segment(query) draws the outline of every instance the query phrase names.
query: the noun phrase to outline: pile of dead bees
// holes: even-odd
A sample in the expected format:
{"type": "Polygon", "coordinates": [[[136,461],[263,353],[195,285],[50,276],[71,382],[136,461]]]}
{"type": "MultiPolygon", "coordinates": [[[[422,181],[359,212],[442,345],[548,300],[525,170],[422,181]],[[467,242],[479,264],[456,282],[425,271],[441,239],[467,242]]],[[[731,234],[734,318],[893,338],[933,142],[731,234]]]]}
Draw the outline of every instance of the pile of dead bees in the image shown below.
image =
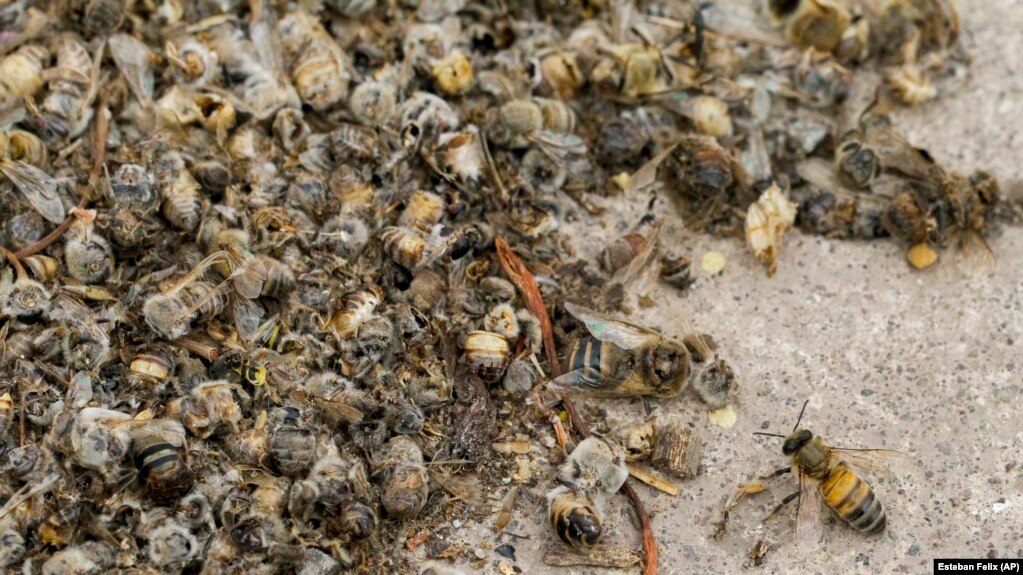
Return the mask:
{"type": "MultiPolygon", "coordinates": [[[[949,173],[894,132],[886,114],[894,106],[928,101],[961,76],[965,62],[957,16],[947,0],[773,0],[760,7],[742,3],[565,1],[375,0],[1,0],[0,15],[0,242],[3,248],[0,342],[0,566],[9,573],[265,573],[408,572],[407,549],[426,544],[430,557],[458,557],[427,531],[437,521],[472,515],[504,477],[546,494],[572,440],[556,392],[672,398],[691,387],[715,414],[728,409],[736,386],[730,370],[702,335],[677,341],[614,319],[635,274],[651,268],[680,289],[691,283],[686,257],[656,251],[656,221],[610,243],[598,262],[579,261],[560,226],[613,196],[647,203],[652,192],[673,199],[696,229],[744,237],[773,271],[782,234],[792,226],[841,238],[893,237],[907,246],[912,264],[926,268],[952,243],[990,264],[983,234],[998,213],[999,189],[990,175],[949,173]],[[547,323],[501,266],[494,240],[502,237],[523,261],[552,319],[556,354],[544,356],[547,323]],[[568,371],[546,388],[555,367],[544,357],[565,357],[568,371]]],[[[552,531],[574,546],[590,546],[602,535],[595,499],[622,486],[624,463],[614,440],[587,440],[569,457],[549,498],[552,531]]],[[[643,424],[619,441],[684,478],[699,465],[669,441],[657,454],[654,425],[643,424]]]]}

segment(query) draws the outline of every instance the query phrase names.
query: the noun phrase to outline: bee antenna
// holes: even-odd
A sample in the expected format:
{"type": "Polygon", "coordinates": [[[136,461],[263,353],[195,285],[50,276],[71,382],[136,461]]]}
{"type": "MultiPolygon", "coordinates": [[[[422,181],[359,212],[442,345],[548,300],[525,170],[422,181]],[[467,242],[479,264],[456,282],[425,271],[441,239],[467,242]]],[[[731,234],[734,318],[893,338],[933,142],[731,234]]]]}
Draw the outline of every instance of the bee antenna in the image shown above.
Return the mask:
{"type": "Polygon", "coordinates": [[[764,432],[753,432],[753,435],[769,436],[772,437],[785,438],[785,436],[780,434],[764,432]]]}
{"type": "Polygon", "coordinates": [[[807,399],[804,403],[797,419],[795,426],[793,427],[793,431],[795,431],[798,427],[804,414],[804,413],[809,401],[809,399],[807,399]]]}

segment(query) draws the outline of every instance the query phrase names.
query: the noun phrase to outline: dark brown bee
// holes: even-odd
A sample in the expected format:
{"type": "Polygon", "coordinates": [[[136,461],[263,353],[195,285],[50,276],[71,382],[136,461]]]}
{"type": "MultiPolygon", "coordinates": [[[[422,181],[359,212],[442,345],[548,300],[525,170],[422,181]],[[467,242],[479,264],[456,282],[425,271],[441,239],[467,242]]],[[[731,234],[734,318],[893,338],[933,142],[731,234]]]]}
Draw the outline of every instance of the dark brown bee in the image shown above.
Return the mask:
{"type": "Polygon", "coordinates": [[[316,457],[316,451],[317,437],[315,432],[298,424],[299,413],[297,409],[291,408],[283,408],[283,421],[271,432],[268,449],[270,464],[282,474],[292,477],[302,477],[313,464],[316,457]]]}
{"type": "Polygon", "coordinates": [[[135,466],[151,497],[160,502],[176,500],[188,492],[194,480],[194,475],[189,465],[185,430],[180,422],[169,419],[156,419],[138,423],[132,429],[131,434],[132,444],[130,453],[135,466]]]}

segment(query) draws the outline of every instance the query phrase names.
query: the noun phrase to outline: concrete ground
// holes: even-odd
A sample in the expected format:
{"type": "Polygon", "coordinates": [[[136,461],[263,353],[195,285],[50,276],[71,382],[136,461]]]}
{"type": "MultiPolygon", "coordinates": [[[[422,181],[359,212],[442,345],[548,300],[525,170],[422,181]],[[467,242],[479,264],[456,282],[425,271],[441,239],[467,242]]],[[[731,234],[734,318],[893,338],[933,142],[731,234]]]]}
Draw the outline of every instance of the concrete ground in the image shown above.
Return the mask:
{"type": "MultiPolygon", "coordinates": [[[[702,278],[686,293],[659,286],[651,293],[658,306],[636,312],[630,319],[678,335],[678,313],[690,317],[696,327],[713,335],[741,378],[739,421],[730,431],[712,425],[691,397],[654,403],[657,415],[691,422],[707,442],[701,475],[684,483],[675,498],[639,485],[659,542],[660,573],[741,573],[749,550],[762,538],[769,546],[763,565],[749,570],[764,573],[930,573],[933,557],[1023,557],[1023,408],[1020,399],[1023,388],[1023,229],[1008,229],[990,242],[1000,263],[991,277],[966,278],[946,252],[937,266],[925,272],[912,271],[904,260],[904,248],[888,240],[870,243],[826,240],[793,232],[785,239],[776,276],[770,279],[740,241],[694,236],[665,205],[664,242],[697,260],[708,250],[724,252],[728,262],[720,276],[702,278]],[[888,509],[889,529],[868,539],[826,515],[826,542],[814,552],[801,551],[792,543],[794,508],[764,525],[761,520],[779,499],[796,488],[791,475],[775,480],[773,489],[736,507],[726,537],[718,543],[713,536],[722,508],[735,486],[786,464],[777,439],[751,436],[754,431],[788,432],[804,399],[810,401],[803,423],[836,446],[899,449],[912,455],[892,476],[867,476],[888,509]]],[[[911,141],[930,150],[942,165],[961,170],[989,169],[1014,193],[1020,192],[1018,166],[1023,165],[1023,144],[1015,140],[1023,127],[1023,39],[1023,2],[1016,0],[960,0],[961,21],[975,61],[962,91],[897,115],[897,123],[911,141]]],[[[483,573],[501,573],[501,562],[527,573],[607,573],[597,568],[546,568],[539,559],[554,542],[547,529],[545,507],[520,499],[510,530],[529,539],[493,535],[493,520],[454,528],[444,536],[471,545],[486,562],[483,573]],[[504,542],[516,548],[516,563],[491,550],[504,542]]],[[[611,543],[639,545],[639,534],[628,519],[626,499],[617,494],[606,503],[611,543]]],[[[646,207],[636,202],[592,231],[612,237],[621,222],[634,222],[646,207]]],[[[642,415],[641,405],[618,401],[607,409],[622,420],[642,415]]],[[[575,241],[582,254],[600,242],[575,241]]]]}

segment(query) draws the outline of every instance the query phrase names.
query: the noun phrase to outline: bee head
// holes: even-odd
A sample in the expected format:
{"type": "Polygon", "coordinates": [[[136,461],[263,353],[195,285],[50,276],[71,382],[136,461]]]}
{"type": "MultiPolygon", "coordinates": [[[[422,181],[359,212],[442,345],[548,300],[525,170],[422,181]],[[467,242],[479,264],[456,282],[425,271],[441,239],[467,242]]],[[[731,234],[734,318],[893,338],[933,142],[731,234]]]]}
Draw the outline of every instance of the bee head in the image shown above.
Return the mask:
{"type": "Polygon", "coordinates": [[[677,346],[667,345],[662,344],[656,347],[654,351],[651,363],[654,373],[660,382],[669,382],[684,378],[688,375],[689,365],[684,349],[677,346]]]}
{"type": "Polygon", "coordinates": [[[797,429],[785,439],[783,446],[783,455],[791,455],[800,449],[807,443],[813,439],[813,435],[811,431],[804,429],[797,429]]]}

